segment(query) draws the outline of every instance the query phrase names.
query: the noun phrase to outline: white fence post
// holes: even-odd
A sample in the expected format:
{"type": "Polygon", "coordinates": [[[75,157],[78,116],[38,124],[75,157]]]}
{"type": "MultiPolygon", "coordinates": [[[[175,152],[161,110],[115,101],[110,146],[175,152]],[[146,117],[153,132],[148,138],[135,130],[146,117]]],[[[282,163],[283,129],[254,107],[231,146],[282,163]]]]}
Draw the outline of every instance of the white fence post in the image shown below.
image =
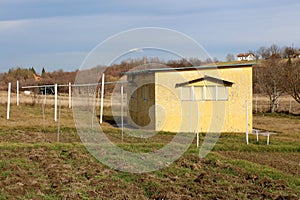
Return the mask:
{"type": "Polygon", "coordinates": [[[270,133],[268,131],[267,136],[267,145],[269,145],[269,142],[270,138],[269,140],[270,136],[270,133]]]}
{"type": "Polygon", "coordinates": [[[10,116],[10,108],[11,94],[11,82],[9,82],[8,85],[8,93],[7,108],[7,120],[9,120],[10,116]]]}
{"type": "Polygon", "coordinates": [[[101,103],[100,108],[100,124],[102,124],[103,120],[103,108],[104,94],[104,83],[105,75],[103,72],[102,77],[101,92],[101,101],[100,105],[101,103]]]}
{"type": "Polygon", "coordinates": [[[124,123],[123,114],[124,116],[123,111],[123,100],[124,92],[123,83],[121,86],[121,125],[122,139],[122,144],[124,139],[123,133],[124,131],[124,123]]]}
{"type": "Polygon", "coordinates": [[[255,130],[257,142],[259,141],[258,130],[255,130]]]}
{"type": "Polygon", "coordinates": [[[17,80],[17,106],[19,106],[19,80],[17,80]]]}
{"type": "Polygon", "coordinates": [[[58,88],[56,87],[58,87],[56,83],[55,85],[55,98],[54,102],[55,100],[54,105],[55,103],[54,108],[54,120],[56,123],[57,119],[57,107],[58,93],[58,88]]]}
{"type": "Polygon", "coordinates": [[[71,84],[69,81],[69,108],[72,108],[72,99],[71,88],[71,84]]]}

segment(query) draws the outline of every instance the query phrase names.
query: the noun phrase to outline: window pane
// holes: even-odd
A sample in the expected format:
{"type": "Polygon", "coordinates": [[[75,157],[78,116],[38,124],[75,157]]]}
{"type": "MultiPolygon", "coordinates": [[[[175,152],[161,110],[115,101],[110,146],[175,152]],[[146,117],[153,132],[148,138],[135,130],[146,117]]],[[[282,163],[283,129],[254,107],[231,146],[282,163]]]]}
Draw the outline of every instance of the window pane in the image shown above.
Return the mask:
{"type": "Polygon", "coordinates": [[[181,100],[191,100],[191,88],[189,87],[181,87],[181,100]]]}
{"type": "Polygon", "coordinates": [[[206,100],[216,100],[216,87],[214,86],[207,86],[206,89],[206,100]]]}
{"type": "Polygon", "coordinates": [[[218,100],[227,100],[228,98],[228,88],[227,87],[219,86],[218,89],[218,100]]]}
{"type": "Polygon", "coordinates": [[[194,94],[195,96],[194,95],[195,100],[203,100],[203,87],[194,87],[194,94]]]}

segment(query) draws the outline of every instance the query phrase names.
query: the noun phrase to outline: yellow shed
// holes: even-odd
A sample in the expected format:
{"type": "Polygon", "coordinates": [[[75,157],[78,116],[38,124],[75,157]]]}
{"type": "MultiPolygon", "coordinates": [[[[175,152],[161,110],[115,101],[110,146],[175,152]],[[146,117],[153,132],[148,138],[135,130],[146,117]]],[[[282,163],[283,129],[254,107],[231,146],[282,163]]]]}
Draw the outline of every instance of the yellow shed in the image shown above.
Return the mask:
{"type": "Polygon", "coordinates": [[[126,73],[128,82],[127,89],[128,108],[127,119],[127,123],[132,126],[159,131],[182,132],[243,132],[252,130],[252,64],[239,64],[212,66],[205,66],[178,68],[166,68],[139,70],[130,71],[126,73]]]}

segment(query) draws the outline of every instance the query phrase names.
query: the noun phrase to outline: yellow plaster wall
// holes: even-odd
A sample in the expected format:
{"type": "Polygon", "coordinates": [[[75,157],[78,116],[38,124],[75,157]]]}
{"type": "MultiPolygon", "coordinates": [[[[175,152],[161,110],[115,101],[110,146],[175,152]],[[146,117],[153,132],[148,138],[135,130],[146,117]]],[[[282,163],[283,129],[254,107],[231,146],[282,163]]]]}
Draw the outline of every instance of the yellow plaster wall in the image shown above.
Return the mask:
{"type": "MultiPolygon", "coordinates": [[[[161,72],[155,74],[155,103],[156,101],[155,116],[156,130],[176,132],[180,131],[185,132],[194,132],[197,128],[199,132],[246,132],[246,100],[248,103],[248,130],[252,131],[252,67],[232,67],[234,68],[212,69],[207,69],[199,71],[161,72]],[[180,101],[180,88],[175,88],[176,83],[181,83],[203,77],[205,75],[229,81],[234,83],[229,89],[229,96],[228,101],[180,101]]],[[[206,82],[206,86],[214,84],[206,82]]],[[[202,83],[194,83],[197,84],[204,84],[202,83]]]]}

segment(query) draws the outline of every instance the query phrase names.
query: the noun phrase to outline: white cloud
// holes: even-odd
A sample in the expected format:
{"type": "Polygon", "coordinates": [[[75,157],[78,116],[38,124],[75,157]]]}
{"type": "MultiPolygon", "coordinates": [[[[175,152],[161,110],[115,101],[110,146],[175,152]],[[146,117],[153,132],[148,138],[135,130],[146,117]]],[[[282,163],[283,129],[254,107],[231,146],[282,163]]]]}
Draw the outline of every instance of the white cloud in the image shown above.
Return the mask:
{"type": "Polygon", "coordinates": [[[26,22],[25,20],[8,20],[6,21],[0,21],[0,32],[3,31],[14,30],[24,27],[24,26],[26,22]]]}
{"type": "Polygon", "coordinates": [[[37,2],[40,0],[1,0],[0,3],[1,4],[11,4],[22,3],[26,3],[37,2]]]}

